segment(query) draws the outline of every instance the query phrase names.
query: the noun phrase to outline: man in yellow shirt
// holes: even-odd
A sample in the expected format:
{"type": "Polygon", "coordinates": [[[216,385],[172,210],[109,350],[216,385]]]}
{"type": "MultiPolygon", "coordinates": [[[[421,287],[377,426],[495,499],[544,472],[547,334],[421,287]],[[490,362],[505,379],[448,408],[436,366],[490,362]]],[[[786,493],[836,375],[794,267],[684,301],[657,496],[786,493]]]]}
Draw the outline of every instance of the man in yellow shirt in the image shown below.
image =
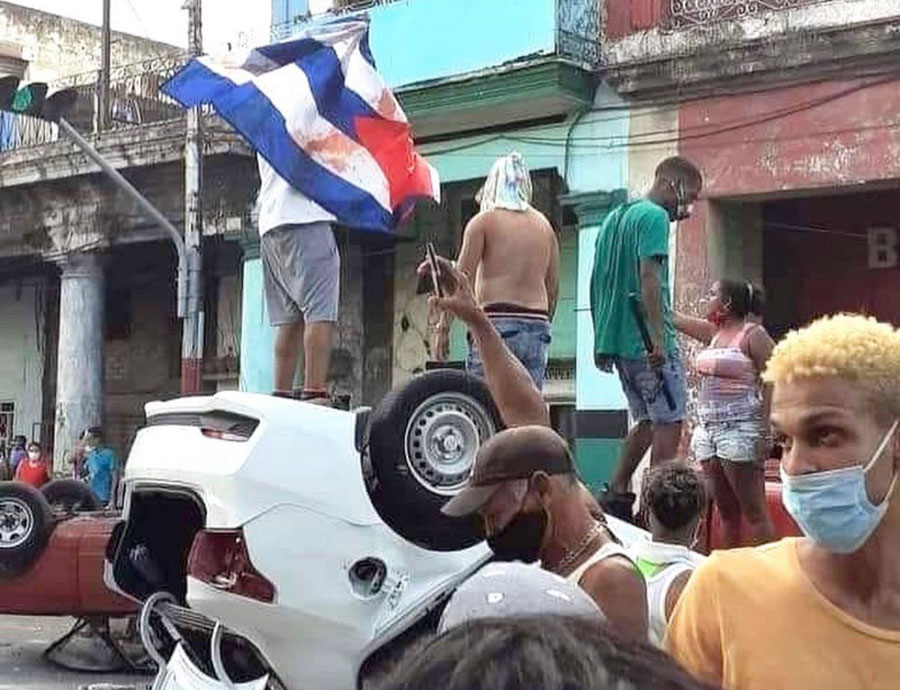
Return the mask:
{"type": "Polygon", "coordinates": [[[900,330],[863,316],[843,315],[823,318],[785,338],[774,351],[764,377],[774,385],[771,420],[785,447],[782,462],[783,502],[807,536],[754,548],[715,553],[696,571],[674,611],[664,644],[669,652],[694,675],[733,690],[885,690],[900,687],[900,498],[896,490],[900,464],[900,330]]]}

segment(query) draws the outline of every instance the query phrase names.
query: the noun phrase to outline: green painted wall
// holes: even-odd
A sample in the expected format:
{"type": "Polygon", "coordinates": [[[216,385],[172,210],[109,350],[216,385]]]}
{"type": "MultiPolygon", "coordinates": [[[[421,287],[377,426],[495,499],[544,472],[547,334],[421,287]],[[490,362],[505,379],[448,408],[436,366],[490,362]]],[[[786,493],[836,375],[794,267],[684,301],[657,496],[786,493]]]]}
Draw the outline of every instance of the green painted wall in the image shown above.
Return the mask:
{"type": "Polygon", "coordinates": [[[574,359],[576,350],[576,304],[577,264],[577,236],[575,230],[571,228],[565,228],[560,234],[560,277],[559,296],[556,313],[552,325],[552,341],[549,351],[549,358],[554,359],[574,359]]]}
{"type": "Polygon", "coordinates": [[[594,438],[575,438],[575,450],[576,462],[580,476],[590,488],[596,489],[612,478],[616,468],[622,443],[620,439],[594,438]]]}
{"type": "Polygon", "coordinates": [[[274,382],[274,352],[275,330],[270,326],[265,302],[263,286],[263,271],[261,259],[249,252],[243,263],[242,313],[240,360],[240,390],[261,393],[271,393],[274,382]]]}

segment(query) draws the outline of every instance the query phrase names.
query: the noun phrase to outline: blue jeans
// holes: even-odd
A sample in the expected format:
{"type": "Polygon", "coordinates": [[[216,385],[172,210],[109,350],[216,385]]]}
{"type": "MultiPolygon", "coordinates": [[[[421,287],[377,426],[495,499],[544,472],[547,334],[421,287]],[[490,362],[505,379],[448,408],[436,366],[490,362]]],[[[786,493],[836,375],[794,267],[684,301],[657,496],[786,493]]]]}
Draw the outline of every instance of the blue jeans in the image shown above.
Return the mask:
{"type": "MultiPolygon", "coordinates": [[[[547,350],[551,340],[551,327],[549,322],[538,319],[507,317],[491,317],[491,321],[507,347],[526,368],[540,391],[542,389],[548,356],[547,350]]],[[[484,378],[484,371],[481,357],[469,334],[468,339],[468,352],[466,362],[466,369],[468,373],[479,378],[484,378]]]]}
{"type": "Polygon", "coordinates": [[[630,412],[634,422],[650,421],[654,426],[682,421],[685,415],[686,397],[684,377],[681,361],[677,352],[670,352],[660,370],[653,369],[645,358],[637,359],[614,357],[613,362],[619,375],[622,386],[627,398],[630,412]],[[674,409],[670,408],[662,389],[662,381],[666,382],[674,403],[674,409]]]}

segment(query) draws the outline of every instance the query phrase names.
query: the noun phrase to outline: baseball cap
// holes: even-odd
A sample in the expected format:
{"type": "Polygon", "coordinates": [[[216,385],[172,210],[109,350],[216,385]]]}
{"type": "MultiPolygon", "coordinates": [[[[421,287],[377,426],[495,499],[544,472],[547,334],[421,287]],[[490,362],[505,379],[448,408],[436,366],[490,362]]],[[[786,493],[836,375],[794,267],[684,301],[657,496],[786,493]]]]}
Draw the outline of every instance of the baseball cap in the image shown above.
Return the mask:
{"type": "Polygon", "coordinates": [[[485,505],[505,481],[530,478],[535,472],[542,471],[550,475],[575,473],[575,466],[571,453],[565,441],[550,428],[533,425],[504,430],[487,440],[479,450],[470,478],[465,488],[443,506],[442,513],[452,517],[460,517],[471,514],[485,505]]]}
{"type": "Polygon", "coordinates": [[[440,620],[438,632],[443,633],[465,622],[484,618],[551,614],[605,618],[599,607],[578,585],[535,565],[528,565],[518,562],[488,564],[458,587],[449,600],[440,620]]]}

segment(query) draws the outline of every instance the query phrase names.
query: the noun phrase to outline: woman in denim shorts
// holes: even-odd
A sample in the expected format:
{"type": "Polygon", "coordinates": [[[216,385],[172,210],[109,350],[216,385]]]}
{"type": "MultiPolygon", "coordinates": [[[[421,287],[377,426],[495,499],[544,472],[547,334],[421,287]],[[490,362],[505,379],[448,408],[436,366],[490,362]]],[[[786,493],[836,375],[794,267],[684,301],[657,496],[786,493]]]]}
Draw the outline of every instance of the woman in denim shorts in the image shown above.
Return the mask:
{"type": "Polygon", "coordinates": [[[749,283],[722,279],[713,285],[709,294],[706,319],[699,319],[676,313],[675,327],[707,345],[696,357],[694,365],[700,380],[697,409],[698,423],[693,432],[691,447],[696,458],[701,461],[710,480],[712,495],[721,516],[725,547],[762,543],[774,539],[774,528],[766,506],[765,485],[765,463],[771,447],[769,425],[770,389],[761,383],[760,377],[774,345],[770,336],[753,316],[762,313],[762,290],[749,283]],[[747,539],[742,540],[741,529],[745,518],[750,532],[747,539]]]}

